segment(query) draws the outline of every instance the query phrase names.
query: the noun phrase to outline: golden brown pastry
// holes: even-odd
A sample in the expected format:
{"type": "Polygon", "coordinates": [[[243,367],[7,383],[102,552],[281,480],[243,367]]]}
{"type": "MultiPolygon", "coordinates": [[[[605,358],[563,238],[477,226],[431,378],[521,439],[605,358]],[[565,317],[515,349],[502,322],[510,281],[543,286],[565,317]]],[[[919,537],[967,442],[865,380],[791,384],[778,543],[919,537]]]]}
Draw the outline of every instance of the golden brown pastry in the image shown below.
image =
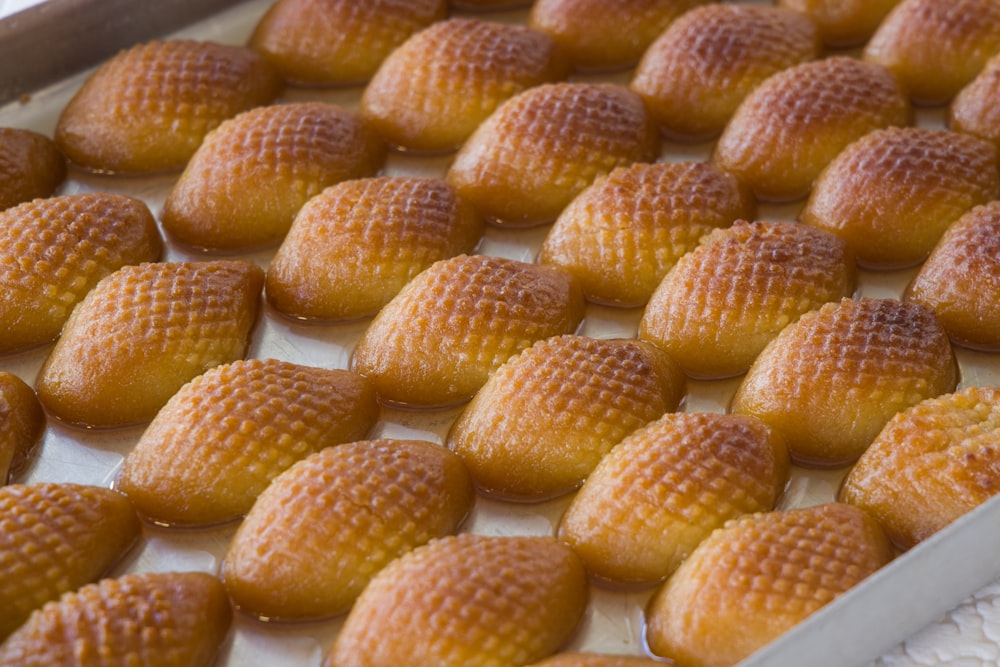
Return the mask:
{"type": "Polygon", "coordinates": [[[889,299],[863,298],[826,304],[785,328],[760,354],[738,388],[731,405],[732,413],[756,416],[784,436],[793,460],[806,465],[832,466],[850,463],[863,453],[894,414],[924,400],[956,389],[957,365],[946,333],[930,309],[889,299]]]}
{"type": "Polygon", "coordinates": [[[0,281],[4,294],[0,304],[0,354],[17,351],[47,343],[58,337],[72,310],[102,278],[125,265],[156,261],[163,251],[163,243],[152,213],[143,201],[128,196],[106,193],[81,193],[54,197],[27,202],[0,212],[0,281]]]}
{"type": "Polygon", "coordinates": [[[249,511],[257,497],[276,477],[299,460],[326,447],[360,439],[375,425],[379,412],[373,385],[365,378],[345,370],[310,367],[273,359],[237,361],[210,369],[182,387],[159,412],[126,457],[116,487],[129,497],[143,516],[160,524],[213,525],[238,518],[249,511]]]}
{"type": "Polygon", "coordinates": [[[435,24],[415,35],[388,56],[364,90],[360,103],[361,113],[389,144],[406,150],[441,152],[457,149],[489,115],[506,100],[527,88],[564,78],[569,72],[569,62],[549,35],[520,25],[468,18],[453,18],[435,24]]]}
{"type": "Polygon", "coordinates": [[[901,0],[777,0],[777,6],[801,12],[811,19],[817,25],[825,45],[840,48],[860,45],[867,41],[876,30],[887,15],[901,0]]]}
{"type": "Polygon", "coordinates": [[[948,226],[974,206],[987,203],[1000,196],[1000,173],[997,148],[989,142],[970,135],[942,129],[907,127],[873,131],[846,147],[819,177],[799,218],[802,223],[831,232],[845,239],[861,266],[883,269],[896,269],[916,265],[928,256],[948,226]]]}
{"type": "Polygon", "coordinates": [[[212,367],[242,358],[248,347],[249,335],[256,321],[264,275],[260,267],[241,261],[147,263],[123,268],[102,279],[72,313],[60,338],[39,371],[36,388],[40,399],[49,412],[63,421],[83,425],[108,427],[149,421],[185,383],[212,367]]]}
{"type": "Polygon", "coordinates": [[[428,541],[454,533],[473,506],[475,495],[469,474],[457,456],[438,444],[424,441],[383,439],[355,442],[327,448],[299,462],[276,478],[254,505],[231,542],[222,565],[223,580],[235,604],[244,612],[272,619],[302,619],[327,617],[347,611],[374,575],[393,560],[428,541]]]}
{"type": "Polygon", "coordinates": [[[718,135],[749,92],[774,73],[818,57],[821,52],[820,34],[814,23],[801,13],[768,5],[749,5],[712,3],[685,13],[660,34],[645,52],[631,80],[630,87],[642,97],[653,117],[667,134],[684,138],[701,139],[718,135]]]}
{"type": "Polygon", "coordinates": [[[266,294],[269,301],[278,311],[295,318],[328,320],[351,319],[373,315],[394,297],[413,277],[436,261],[474,251],[484,232],[483,217],[443,179],[418,177],[386,176],[349,180],[328,188],[308,201],[298,213],[289,232],[269,265],[266,278],[266,294]]]}
{"type": "Polygon", "coordinates": [[[561,519],[557,534],[581,557],[592,576],[619,584],[653,584],[669,576],[713,530],[739,515],[772,510],[785,487],[789,471],[789,457],[782,437],[762,422],[751,417],[710,413],[669,413],[630,434],[607,454],[582,486],[561,519]]]}
{"type": "Polygon", "coordinates": [[[385,402],[426,407],[453,405],[470,399],[485,383],[491,373],[517,353],[543,338],[574,332],[583,318],[584,300],[577,282],[561,269],[492,256],[462,255],[437,262],[417,276],[372,320],[353,351],[352,369],[374,380],[379,397],[385,402]]]}
{"type": "Polygon", "coordinates": [[[265,106],[253,109],[225,122],[209,135],[190,161],[164,203],[162,222],[167,232],[182,244],[203,248],[232,250],[277,244],[283,239],[302,205],[326,187],[345,180],[374,175],[383,164],[386,149],[381,140],[355,111],[318,101],[265,106]]]}
{"type": "Polygon", "coordinates": [[[44,431],[46,422],[44,411],[34,391],[24,380],[12,373],[0,371],[0,486],[4,485],[26,465],[33,450],[40,441],[44,431]]]}
{"type": "Polygon", "coordinates": [[[973,81],[960,90],[951,103],[948,114],[948,125],[951,129],[976,135],[992,142],[1000,148],[1000,54],[990,59],[973,81]]]}
{"type": "Polygon", "coordinates": [[[274,67],[248,48],[191,40],[156,40],[123,50],[99,66],[87,79],[59,115],[54,137],[60,149],[73,162],[85,168],[102,172],[150,172],[181,169],[194,153],[206,135],[224,120],[252,107],[270,103],[281,93],[281,79],[274,67]]]}
{"type": "Polygon", "coordinates": [[[359,84],[369,79],[388,55],[414,33],[446,17],[446,0],[371,0],[364,2],[353,0],[275,0],[255,26],[247,45],[274,64],[286,81],[295,84],[314,86],[359,84]]]}
{"type": "Polygon", "coordinates": [[[773,200],[789,200],[804,197],[822,170],[846,146],[874,129],[911,124],[912,113],[906,92],[886,68],[845,56],[835,56],[794,66],[768,78],[745,98],[720,136],[713,158],[720,167],[733,173],[751,185],[760,198],[773,200]]]}
{"type": "Polygon", "coordinates": [[[701,245],[680,259],[659,285],[643,312],[637,335],[663,349],[692,377],[715,378],[738,375],[746,371],[764,348],[781,330],[809,311],[852,294],[857,281],[854,258],[847,244],[836,235],[795,223],[738,221],[729,228],[714,231],[704,238],[701,245]]]}
{"type": "Polygon", "coordinates": [[[447,174],[447,179],[489,219],[498,223],[521,226],[539,225],[554,220],[567,204],[597,177],[608,173],[616,167],[655,160],[659,151],[658,131],[638,95],[624,86],[607,83],[556,83],[540,85],[519,94],[505,102],[477,129],[458,153],[447,174]]]}
{"type": "Polygon", "coordinates": [[[938,104],[946,102],[973,80],[989,59],[1000,51],[1000,5],[993,0],[903,0],[887,16],[864,48],[863,57],[865,61],[885,66],[897,77],[915,102],[925,104],[938,104]]]}
{"type": "Polygon", "coordinates": [[[571,637],[583,615],[589,593],[584,568],[570,548],[552,538],[519,536],[499,537],[465,534],[439,539],[399,557],[376,575],[353,607],[326,660],[323,667],[370,667],[396,665],[434,665],[438,667],[515,667],[540,660],[554,653],[571,637]]]}
{"type": "Polygon", "coordinates": [[[968,387],[958,392],[928,399],[896,415],[886,426],[849,472],[840,491],[840,499],[866,510],[879,521],[892,541],[905,550],[924,540],[989,499],[1000,490],[1000,456],[996,444],[1000,429],[1000,389],[992,387],[968,387]]]}
{"type": "Polygon", "coordinates": [[[232,610],[222,583],[215,576],[199,572],[136,573],[103,580],[66,594],[38,611],[0,647],[0,667],[47,667],[72,664],[78,667],[99,667],[140,664],[146,667],[206,667],[212,664],[228,632],[232,619],[232,610]]]}
{"type": "Polygon", "coordinates": [[[666,274],[681,257],[697,246],[698,240],[713,229],[728,226],[738,219],[752,219],[756,212],[756,203],[750,190],[735,177],[706,162],[655,162],[617,168],[605,177],[600,177],[569,204],[556,220],[543,242],[538,258],[539,262],[562,267],[578,279],[588,300],[599,303],[628,307],[643,306],[666,274]]]}
{"type": "Polygon", "coordinates": [[[966,347],[989,350],[1000,349],[1000,246],[1000,202],[996,201],[972,209],[948,228],[905,292],[903,300],[923,305],[934,312],[954,343],[966,347]]]}
{"type": "Polygon", "coordinates": [[[465,463],[481,492],[509,499],[540,500],[568,493],[582,483],[611,448],[632,431],[678,407],[685,392],[684,377],[675,363],[665,354],[647,343],[630,339],[598,339],[567,334],[539,341],[497,369],[455,422],[445,442],[465,463]]]}
{"type": "Polygon", "coordinates": [[[66,161],[53,140],[42,134],[26,129],[0,127],[0,211],[27,201],[52,195],[65,179],[67,171],[66,161]]]}
{"type": "Polygon", "coordinates": [[[488,12],[520,8],[532,5],[534,0],[449,0],[448,5],[453,9],[472,12],[488,12]]]}
{"type": "Polygon", "coordinates": [[[734,520],[705,540],[654,596],[647,611],[647,643],[655,655],[669,657],[677,667],[731,667],[788,630],[888,563],[892,557],[891,546],[879,526],[870,516],[855,507],[840,503],[830,503],[801,509],[761,513],[734,520]]]}
{"type": "Polygon", "coordinates": [[[141,534],[140,523],[132,506],[124,496],[107,488],[69,483],[37,483],[28,485],[14,484],[0,488],[0,516],[4,525],[0,535],[0,642],[26,621],[32,612],[65,593],[95,581],[106,573],[134,544],[141,534]]]}
{"type": "Polygon", "coordinates": [[[662,661],[640,656],[620,655],[574,652],[563,652],[534,664],[529,667],[662,667],[662,661]]]}

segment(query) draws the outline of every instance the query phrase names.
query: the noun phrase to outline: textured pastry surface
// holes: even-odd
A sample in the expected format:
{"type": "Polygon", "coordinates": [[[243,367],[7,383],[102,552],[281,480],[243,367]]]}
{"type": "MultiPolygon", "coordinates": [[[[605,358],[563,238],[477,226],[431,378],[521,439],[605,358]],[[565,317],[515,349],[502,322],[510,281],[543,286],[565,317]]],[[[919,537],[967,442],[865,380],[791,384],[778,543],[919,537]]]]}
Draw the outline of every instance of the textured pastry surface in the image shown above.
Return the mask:
{"type": "Polygon", "coordinates": [[[818,57],[822,49],[819,30],[810,19],[798,12],[766,5],[744,5],[714,3],[686,12],[662,32],[646,51],[633,76],[629,87],[643,97],[653,117],[667,134],[703,139],[718,134],[750,91],[774,73],[818,57]]]}
{"type": "Polygon", "coordinates": [[[0,371],[0,486],[4,485],[26,466],[34,448],[39,443],[46,425],[46,418],[42,407],[33,389],[17,375],[4,371],[0,371]]]}
{"type": "Polygon", "coordinates": [[[746,371],[768,343],[804,313],[852,294],[857,281],[853,255],[846,243],[833,234],[794,223],[739,221],[729,228],[717,230],[706,236],[699,247],[681,258],[656,289],[639,322],[638,336],[663,348],[690,376],[714,378],[737,375],[746,371]]]}
{"type": "Polygon", "coordinates": [[[266,294],[270,303],[283,313],[292,317],[326,320],[349,319],[372,315],[387,303],[415,276],[434,262],[475,250],[484,230],[483,217],[443,179],[398,176],[354,179],[330,187],[308,201],[296,217],[288,234],[269,264],[266,279],[266,294]]]}
{"type": "Polygon", "coordinates": [[[133,545],[140,535],[140,524],[132,505],[123,495],[107,488],[67,483],[36,483],[31,485],[16,484],[0,487],[0,624],[0,642],[28,619],[32,612],[65,593],[95,581],[106,573],[133,545]]]}
{"type": "Polygon", "coordinates": [[[739,515],[772,510],[781,494],[789,473],[788,454],[781,436],[755,418],[715,413],[670,413],[628,435],[604,457],[580,489],[561,519],[557,534],[577,552],[592,575],[612,582],[651,585],[669,576],[713,530],[739,515]]]}
{"type": "Polygon", "coordinates": [[[44,406],[59,419],[72,423],[93,426],[116,426],[149,421],[186,382],[215,366],[242,358],[246,354],[251,330],[256,322],[264,276],[261,268],[244,261],[217,260],[202,262],[163,262],[126,266],[101,280],[73,312],[60,337],[39,371],[36,389],[44,406]]]}
{"type": "Polygon", "coordinates": [[[248,514],[230,545],[223,563],[223,579],[232,598],[242,611],[270,618],[299,619],[324,617],[347,611],[374,575],[399,556],[434,539],[454,533],[473,506],[475,495],[469,474],[457,456],[440,445],[425,441],[384,439],[354,442],[325,449],[299,462],[274,480],[248,514]]]}
{"type": "Polygon", "coordinates": [[[523,26],[471,18],[453,18],[435,24],[415,35],[388,56],[362,94],[360,108],[363,115],[389,144],[412,150],[435,152],[454,150],[459,147],[490,114],[507,99],[533,86],[562,79],[570,72],[568,62],[549,35],[523,26]]]}
{"type": "Polygon", "coordinates": [[[970,133],[991,141],[1000,148],[1000,52],[987,62],[976,78],[957,93],[949,108],[948,124],[951,129],[970,133]]]}
{"type": "Polygon", "coordinates": [[[801,222],[837,234],[847,241],[860,265],[885,269],[903,268],[918,264],[926,258],[949,226],[972,207],[992,201],[1000,195],[1000,172],[996,147],[988,141],[970,135],[942,129],[909,127],[876,130],[855,141],[837,156],[818,179],[800,217],[801,222]]]}
{"type": "Polygon", "coordinates": [[[589,596],[585,569],[570,548],[553,538],[518,536],[500,537],[466,534],[435,540],[394,560],[373,579],[352,609],[325,662],[325,667],[374,667],[382,665],[412,666],[432,664],[442,667],[514,667],[537,661],[555,652],[571,637],[582,617],[589,596]]]}
{"type": "Polygon", "coordinates": [[[756,204],[750,190],[735,177],[706,162],[674,162],[641,163],[616,169],[606,176],[598,178],[566,207],[547,234],[538,256],[538,262],[562,267],[578,278],[587,300],[619,306],[643,306],[666,274],[681,257],[696,247],[701,238],[713,229],[727,226],[739,219],[755,218],[756,204]]]}
{"type": "Polygon", "coordinates": [[[845,56],[834,56],[793,66],[770,77],[745,98],[720,136],[712,158],[719,166],[745,180],[761,198],[779,200],[797,199],[806,195],[824,167],[850,143],[877,128],[910,125],[912,113],[905,91],[886,68],[845,56]]]}
{"type": "Polygon", "coordinates": [[[326,187],[345,180],[375,175],[385,159],[385,145],[356,112],[337,105],[318,102],[305,102],[264,106],[245,112],[223,123],[205,139],[170,192],[164,205],[162,217],[164,228],[178,241],[189,246],[230,250],[277,244],[284,238],[301,206],[326,187]]]}
{"type": "Polygon", "coordinates": [[[156,40],[123,50],[96,69],[61,112],[55,131],[55,142],[71,161],[86,168],[103,172],[150,172],[181,169],[194,153],[206,135],[223,121],[246,109],[269,103],[280,94],[282,87],[280,76],[268,62],[248,48],[193,40],[156,40]]]}
{"type": "Polygon", "coordinates": [[[139,664],[149,667],[206,667],[211,664],[228,632],[232,619],[232,610],[222,583],[214,576],[199,572],[168,572],[125,575],[115,579],[105,579],[64,595],[37,612],[0,647],[0,665],[7,667],[47,667],[72,664],[81,667],[127,667],[139,664]]]}
{"type": "Polygon", "coordinates": [[[374,380],[379,397],[386,402],[430,407],[456,404],[470,399],[485,383],[489,375],[512,356],[540,339],[573,332],[583,318],[584,300],[578,283],[561,269],[484,255],[462,255],[437,262],[413,279],[369,324],[354,350],[352,369],[374,380]]]}
{"type": "Polygon", "coordinates": [[[366,378],[345,370],[316,368],[273,359],[256,359],[215,366],[182,387],[157,414],[127,456],[116,486],[129,496],[144,517],[164,524],[213,524],[236,519],[248,512],[256,499],[275,477],[298,461],[326,447],[356,440],[366,435],[378,418],[378,406],[373,385],[366,378]]]}
{"type": "Polygon", "coordinates": [[[778,6],[802,12],[812,20],[818,27],[824,43],[832,47],[840,48],[862,44],[872,36],[887,15],[901,0],[777,0],[778,6]]]}
{"type": "Polygon", "coordinates": [[[1000,452],[996,445],[1000,427],[1000,389],[993,387],[968,387],[958,392],[928,399],[896,415],[888,424],[848,473],[840,492],[840,498],[867,511],[879,521],[892,541],[902,548],[907,549],[928,538],[1000,491],[1000,452]]]}
{"type": "Polygon", "coordinates": [[[761,513],[734,520],[705,540],[651,600],[647,616],[647,637],[653,654],[672,658],[676,667],[731,667],[777,637],[889,562],[892,556],[891,545],[877,523],[863,511],[844,503],[830,503],[802,509],[761,513]]]}
{"type": "Polygon", "coordinates": [[[256,24],[248,43],[251,48],[265,56],[289,83],[306,85],[340,85],[361,83],[369,79],[390,53],[414,33],[445,17],[447,6],[446,0],[377,0],[360,3],[355,0],[276,0],[256,24]]]}
{"type": "Polygon", "coordinates": [[[638,162],[654,162],[659,150],[658,129],[648,114],[640,97],[624,86],[605,83],[555,83],[540,85],[516,95],[505,102],[481,124],[459,151],[447,174],[447,179],[487,217],[497,222],[512,225],[535,225],[553,221],[566,205],[596,178],[618,167],[638,162]]]}
{"type": "Polygon", "coordinates": [[[793,459],[805,464],[833,466],[852,462],[866,449],[893,415],[925,399],[955,390],[958,368],[946,333],[933,313],[923,306],[901,303],[893,299],[862,298],[826,304],[785,328],[761,353],[739,385],[730,407],[733,413],[757,416],[784,436],[793,459]]]}
{"type": "Polygon", "coordinates": [[[0,211],[23,202],[52,195],[65,179],[67,171],[66,162],[54,141],[47,136],[27,129],[0,127],[0,211]]]}
{"type": "Polygon", "coordinates": [[[537,500],[561,495],[578,487],[610,449],[631,432],[677,407],[684,395],[684,377],[675,363],[665,354],[648,343],[627,339],[600,339],[572,335],[551,337],[536,343],[497,369],[456,421],[448,435],[447,445],[463,459],[481,492],[510,499],[537,500]]]}
{"type": "Polygon", "coordinates": [[[0,354],[37,346],[57,339],[72,310],[101,279],[125,265],[156,261],[163,251],[163,244],[152,213],[143,201],[127,196],[108,193],[83,193],[65,195],[26,202],[0,212],[0,282],[4,295],[0,305],[0,354]]]}

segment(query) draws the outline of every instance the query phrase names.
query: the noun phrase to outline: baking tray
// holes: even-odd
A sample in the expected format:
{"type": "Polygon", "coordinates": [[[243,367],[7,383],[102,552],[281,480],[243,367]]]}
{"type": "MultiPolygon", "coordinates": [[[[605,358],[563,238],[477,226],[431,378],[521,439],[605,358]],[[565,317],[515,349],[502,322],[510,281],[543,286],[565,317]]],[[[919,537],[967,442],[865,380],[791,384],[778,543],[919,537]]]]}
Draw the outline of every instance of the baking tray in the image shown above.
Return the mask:
{"type": "MultiPolygon", "coordinates": [[[[29,128],[51,136],[61,109],[96,64],[120,48],[155,37],[189,37],[242,45],[272,0],[175,0],[168,2],[125,0],[52,0],[0,21],[0,126],[29,128]]],[[[892,563],[741,664],[745,667],[861,667],[888,651],[1000,575],[1000,498],[995,498],[892,563]]],[[[142,428],[94,431],[71,428],[51,420],[33,464],[14,482],[64,481],[110,486],[124,457],[140,436],[142,428]]],[[[233,632],[218,660],[220,667],[319,666],[344,619],[292,624],[265,623],[237,614],[233,632]]],[[[346,368],[351,350],[368,322],[322,325],[289,321],[266,308],[253,338],[249,356],[278,358],[316,366],[346,368]]],[[[200,530],[169,529],[146,525],[141,542],[112,573],[178,570],[216,572],[236,525],[200,530]]],[[[643,608],[653,591],[619,591],[595,587],[582,627],[568,649],[621,654],[643,654],[643,608]]],[[[537,504],[510,504],[480,498],[462,530],[485,534],[551,534],[570,497],[537,504]]],[[[58,194],[108,190],[143,198],[157,217],[176,174],[147,177],[109,177],[73,171],[58,194]]],[[[370,437],[417,437],[441,443],[460,409],[424,412],[385,408],[370,437]]],[[[795,470],[780,507],[798,507],[832,500],[845,470],[795,470]]],[[[477,252],[532,262],[548,227],[523,230],[489,228],[477,252]]],[[[580,333],[600,337],[633,336],[642,311],[589,305],[580,333]]],[[[690,383],[683,410],[724,411],[739,379],[690,383]]],[[[1000,384],[1000,356],[956,349],[962,373],[960,386],[1000,384]]],[[[887,273],[861,272],[858,296],[898,297],[916,270],[887,273]]],[[[443,175],[451,157],[423,158],[393,153],[383,172],[390,174],[443,175]]],[[[0,370],[12,371],[31,385],[50,347],[0,358],[0,370]]],[[[285,100],[317,99],[355,108],[360,89],[292,89],[285,100]]],[[[666,144],[661,160],[703,159],[710,153],[711,144],[666,144]]],[[[758,219],[793,220],[801,204],[760,207],[758,219]]],[[[207,258],[168,245],[166,260],[207,258]]],[[[273,250],[238,256],[266,268],[273,250]]],[[[941,125],[941,112],[920,111],[919,124],[941,125]]],[[[489,14],[491,20],[524,21],[524,11],[489,14]]],[[[628,82],[628,72],[584,78],[628,82]]]]}

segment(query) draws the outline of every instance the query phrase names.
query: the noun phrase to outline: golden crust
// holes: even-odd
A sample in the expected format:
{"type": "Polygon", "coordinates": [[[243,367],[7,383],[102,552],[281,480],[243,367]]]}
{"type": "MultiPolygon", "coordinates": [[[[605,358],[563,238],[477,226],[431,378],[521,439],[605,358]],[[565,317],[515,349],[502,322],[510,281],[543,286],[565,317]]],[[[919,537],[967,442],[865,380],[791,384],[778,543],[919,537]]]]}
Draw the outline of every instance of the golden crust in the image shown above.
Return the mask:
{"type": "Polygon", "coordinates": [[[825,44],[832,47],[841,48],[862,45],[871,37],[888,14],[902,0],[777,0],[777,6],[801,12],[810,18],[817,26],[825,44]]]}
{"type": "Polygon", "coordinates": [[[0,211],[36,198],[48,197],[53,194],[65,179],[67,172],[66,160],[53,140],[46,136],[30,130],[15,128],[0,128],[0,211]]]}
{"type": "Polygon", "coordinates": [[[949,109],[948,124],[951,129],[976,135],[993,142],[1000,150],[1000,53],[997,54],[983,68],[973,81],[960,90],[953,100],[949,109]]]}
{"type": "Polygon", "coordinates": [[[46,423],[45,413],[33,389],[22,379],[12,373],[0,371],[0,486],[8,482],[27,465],[32,452],[41,439],[46,423]]]}
{"type": "Polygon", "coordinates": [[[563,652],[534,664],[529,667],[662,667],[663,663],[654,659],[638,656],[619,655],[575,652],[563,652]]]}

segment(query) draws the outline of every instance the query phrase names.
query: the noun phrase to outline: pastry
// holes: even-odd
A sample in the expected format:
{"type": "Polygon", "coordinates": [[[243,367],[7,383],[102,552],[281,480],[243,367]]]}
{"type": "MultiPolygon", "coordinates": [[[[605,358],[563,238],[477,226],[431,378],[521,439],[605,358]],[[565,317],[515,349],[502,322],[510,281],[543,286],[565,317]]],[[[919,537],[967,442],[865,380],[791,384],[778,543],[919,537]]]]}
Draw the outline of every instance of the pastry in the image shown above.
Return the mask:
{"type": "Polygon", "coordinates": [[[186,382],[215,366],[242,358],[247,350],[251,331],[256,322],[264,274],[260,268],[244,261],[222,261],[149,263],[124,267],[102,279],[71,314],[61,336],[40,369],[36,389],[42,403],[51,414],[68,423],[102,427],[118,426],[149,421],[186,382]]]}
{"type": "Polygon", "coordinates": [[[442,667],[515,667],[535,662],[555,652],[572,636],[583,616],[589,593],[584,568],[570,548],[552,538],[519,536],[501,537],[466,534],[435,540],[396,559],[376,575],[350,611],[323,667],[409,667],[419,665],[442,667]]]}
{"type": "Polygon", "coordinates": [[[0,212],[0,279],[5,298],[0,302],[0,354],[18,351],[50,342],[58,337],[72,310],[101,279],[125,265],[156,261],[163,253],[163,243],[152,213],[143,201],[128,196],[106,193],[84,193],[59,196],[27,202],[0,212]]]}
{"type": "Polygon", "coordinates": [[[372,379],[381,400],[389,403],[427,407],[442,407],[468,401],[506,360],[538,340],[575,331],[583,317],[584,300],[577,282],[561,269],[484,255],[463,255],[437,262],[414,278],[368,325],[353,352],[352,369],[372,379]]]}
{"type": "Polygon", "coordinates": [[[482,123],[458,152],[445,177],[492,222],[517,226],[539,225],[554,220],[566,205],[596,178],[618,167],[638,162],[654,162],[659,152],[659,133],[639,96],[624,86],[606,83],[554,83],[537,86],[510,98],[482,123]]]}
{"type": "Polygon", "coordinates": [[[469,474],[456,455],[439,445],[427,441],[386,439],[355,442],[328,448],[308,457],[277,477],[255,504],[231,542],[222,565],[223,578],[232,599],[241,611],[270,619],[296,619],[321,618],[346,612],[374,575],[392,561],[421,544],[454,533],[471,509],[475,496],[469,474]]]}
{"type": "Polygon", "coordinates": [[[646,615],[646,637],[653,654],[670,658],[676,667],[731,667],[769,643],[888,563],[893,555],[890,544],[877,523],[863,511],[843,503],[830,503],[801,509],[761,513],[734,520],[705,540],[652,598],[646,615]]]}
{"type": "Polygon", "coordinates": [[[755,217],[756,203],[750,190],[735,177],[706,162],[655,162],[617,168],[608,175],[597,179],[568,205],[555,221],[541,246],[538,262],[562,267],[578,279],[588,301],[625,307],[644,306],[664,276],[681,257],[697,246],[698,240],[713,229],[728,226],[738,219],[755,217]]]}
{"type": "Polygon", "coordinates": [[[26,129],[0,127],[0,211],[30,200],[49,196],[53,194],[65,179],[67,172],[66,161],[53,140],[42,134],[26,129]]]}
{"type": "Polygon", "coordinates": [[[273,359],[256,359],[215,366],[182,387],[157,414],[126,457],[116,487],[129,496],[141,514],[156,523],[196,525],[214,524],[237,519],[249,511],[255,500],[274,478],[299,460],[326,447],[360,439],[375,425],[379,412],[373,385],[365,378],[345,370],[316,368],[273,359]]]}
{"type": "Polygon", "coordinates": [[[947,122],[950,129],[974,134],[990,141],[1000,148],[1000,53],[989,60],[974,80],[959,91],[949,107],[947,122]]]}
{"type": "Polygon", "coordinates": [[[849,144],[875,129],[911,124],[912,112],[905,90],[885,67],[844,56],[834,56],[793,66],[768,78],[744,99],[723,131],[714,150],[713,160],[723,169],[731,172],[751,185],[760,198],[771,200],[790,200],[804,197],[824,167],[849,144]]]}
{"type": "Polygon", "coordinates": [[[685,392],[684,377],[674,362],[652,345],[630,339],[596,339],[583,336],[567,335],[548,338],[534,344],[497,369],[452,426],[445,443],[462,458],[481,492],[508,499],[542,500],[570,492],[583,482],[612,447],[634,430],[678,407],[685,392]]]}
{"type": "Polygon", "coordinates": [[[645,52],[630,82],[630,87],[643,98],[651,114],[665,133],[683,139],[703,139],[715,136],[721,131],[745,97],[766,78],[784,69],[819,57],[822,48],[818,29],[812,21],[799,12],[766,5],[750,5],[711,3],[685,13],[660,34],[645,52]]]}
{"type": "Polygon", "coordinates": [[[223,123],[205,139],[168,195],[163,207],[162,222],[166,231],[181,244],[202,248],[230,250],[276,245],[283,239],[302,205],[326,187],[348,179],[373,176],[385,159],[385,147],[381,140],[356,112],[336,105],[319,102],[301,102],[257,107],[223,123]]]}
{"type": "Polygon", "coordinates": [[[206,135],[223,121],[247,109],[272,102],[283,90],[280,75],[268,62],[248,48],[193,40],[155,40],[123,50],[104,62],[90,75],[61,112],[55,130],[55,141],[64,154],[77,165],[99,172],[152,172],[181,169],[192,156],[206,135]]]}
{"type": "Polygon", "coordinates": [[[549,35],[520,25],[469,18],[453,18],[435,24],[416,34],[389,55],[364,90],[360,102],[361,113],[389,144],[405,150],[443,152],[457,149],[489,115],[506,100],[527,88],[562,79],[569,74],[569,62],[549,35]]]}
{"type": "Polygon", "coordinates": [[[888,14],[902,0],[777,0],[777,6],[802,12],[817,25],[825,45],[836,48],[850,47],[864,44],[874,33],[888,14]]]}
{"type": "Polygon", "coordinates": [[[988,141],[969,135],[942,129],[908,127],[876,130],[857,140],[842,151],[819,177],[799,218],[801,222],[833,233],[847,240],[860,266],[882,269],[897,269],[915,265],[926,259],[948,226],[973,207],[1000,198],[1000,173],[997,148],[988,141]]]}
{"type": "Polygon", "coordinates": [[[635,656],[576,652],[565,652],[557,654],[532,665],[529,667],[663,667],[663,662],[642,656],[635,656]]]}
{"type": "Polygon", "coordinates": [[[704,238],[701,245],[682,258],[665,277],[646,306],[638,327],[638,338],[654,343],[669,354],[690,377],[715,378],[744,374],[762,350],[781,330],[810,310],[851,295],[857,282],[853,255],[846,243],[836,235],[795,223],[739,221],[727,229],[715,230],[704,238]]]}
{"type": "Polygon", "coordinates": [[[793,460],[806,465],[835,466],[853,462],[871,443],[893,415],[923,400],[956,389],[958,368],[946,333],[933,313],[925,307],[889,299],[863,298],[826,304],[785,328],[759,355],[738,388],[730,406],[732,413],[756,416],[784,436],[793,460]]]}
{"type": "Polygon", "coordinates": [[[0,371],[0,486],[4,485],[25,467],[33,450],[41,440],[46,422],[44,411],[33,389],[19,377],[12,373],[0,371]]]}
{"type": "Polygon", "coordinates": [[[352,179],[328,188],[303,205],[267,270],[266,293],[269,302],[280,312],[294,318],[329,320],[351,319],[374,315],[412,279],[436,261],[474,251],[484,232],[483,217],[442,179],[398,176],[352,179]]]}

